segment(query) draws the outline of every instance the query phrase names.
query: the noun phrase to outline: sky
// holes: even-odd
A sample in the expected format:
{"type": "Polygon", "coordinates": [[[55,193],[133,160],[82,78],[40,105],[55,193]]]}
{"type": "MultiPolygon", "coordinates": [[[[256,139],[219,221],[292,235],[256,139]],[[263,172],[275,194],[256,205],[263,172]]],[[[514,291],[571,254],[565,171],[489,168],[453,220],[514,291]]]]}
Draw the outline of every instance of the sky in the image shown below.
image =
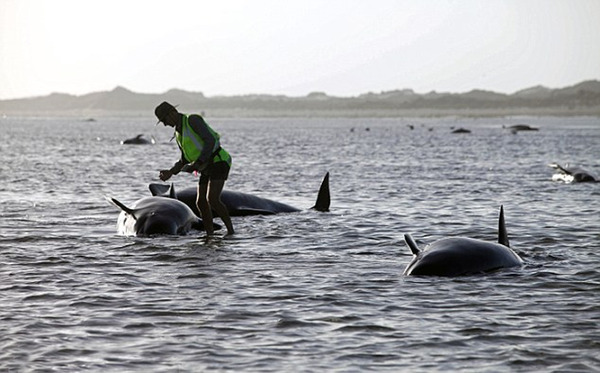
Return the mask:
{"type": "Polygon", "coordinates": [[[162,93],[173,88],[202,93],[208,96],[255,94],[277,94],[303,96],[313,92],[323,92],[332,96],[349,97],[371,92],[411,89],[420,94],[433,91],[459,93],[478,88],[507,94],[537,85],[560,88],[600,77],[600,0],[214,0],[210,1],[100,0],[0,0],[0,100],[47,95],[56,92],[77,95],[123,87],[139,93],[162,93]]]}

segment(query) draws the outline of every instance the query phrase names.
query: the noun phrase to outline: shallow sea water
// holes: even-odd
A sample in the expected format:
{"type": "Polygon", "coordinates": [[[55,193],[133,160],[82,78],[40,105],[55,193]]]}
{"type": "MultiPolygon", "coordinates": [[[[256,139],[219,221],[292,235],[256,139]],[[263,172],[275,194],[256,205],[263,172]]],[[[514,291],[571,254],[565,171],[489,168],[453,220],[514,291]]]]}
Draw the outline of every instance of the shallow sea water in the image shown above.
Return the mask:
{"type": "MultiPolygon", "coordinates": [[[[235,160],[226,188],[278,200],[305,209],[299,213],[233,218],[237,233],[233,237],[205,240],[199,231],[184,237],[127,238],[116,234],[117,210],[104,199],[108,195],[128,204],[149,194],[147,184],[157,181],[158,170],[170,167],[179,155],[168,128],[154,127],[153,117],[143,118],[101,118],[94,122],[70,118],[0,118],[0,174],[3,182],[0,191],[0,372],[79,371],[125,372],[232,371],[460,371],[465,372],[600,371],[600,183],[562,184],[551,181],[550,162],[575,163],[600,174],[600,118],[590,117],[543,117],[399,119],[206,119],[222,136],[223,145],[235,160]],[[402,272],[412,258],[402,236],[410,232],[420,245],[456,235],[496,241],[498,209],[503,204],[511,246],[527,262],[523,268],[461,278],[403,277],[402,272]],[[322,179],[330,171],[331,212],[311,211],[322,179]],[[140,133],[154,134],[157,145],[127,146],[119,142],[140,133]],[[523,123],[538,127],[541,131],[512,134],[501,126],[523,123]],[[450,135],[450,127],[471,128],[471,134],[450,135]]],[[[178,175],[171,180],[180,188],[196,185],[191,175],[178,175]]]]}

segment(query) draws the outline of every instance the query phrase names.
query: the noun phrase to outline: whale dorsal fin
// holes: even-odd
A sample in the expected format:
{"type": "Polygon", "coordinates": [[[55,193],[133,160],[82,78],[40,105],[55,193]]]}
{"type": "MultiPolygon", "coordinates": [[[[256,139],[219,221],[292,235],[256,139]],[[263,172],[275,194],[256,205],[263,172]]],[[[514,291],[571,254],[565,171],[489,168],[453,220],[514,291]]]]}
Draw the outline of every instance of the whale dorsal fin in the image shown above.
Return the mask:
{"type": "Polygon", "coordinates": [[[130,215],[136,220],[137,220],[137,218],[134,213],[134,210],[126,206],[115,198],[112,198],[106,197],[108,201],[119,208],[123,211],[130,215]]]}
{"type": "Polygon", "coordinates": [[[173,182],[172,184],[171,182],[169,188],[168,192],[169,198],[176,199],[177,199],[177,196],[173,182]]]}
{"type": "Polygon", "coordinates": [[[420,252],[418,246],[410,234],[405,234],[404,236],[406,244],[410,249],[413,255],[417,256],[420,252]]]}
{"type": "Polygon", "coordinates": [[[150,185],[149,183],[149,189],[153,197],[154,196],[164,196],[169,190],[169,186],[164,184],[151,183],[150,185]]]}
{"type": "Polygon", "coordinates": [[[316,203],[313,209],[318,211],[325,212],[329,211],[330,203],[329,179],[329,172],[327,172],[324,178],[320,187],[316,203]]]}
{"type": "Polygon", "coordinates": [[[504,214],[503,210],[503,206],[501,206],[500,209],[499,219],[498,230],[498,242],[503,245],[510,248],[508,236],[505,224],[504,214]]]}
{"type": "Polygon", "coordinates": [[[150,185],[149,183],[149,189],[152,195],[155,196],[169,197],[170,198],[176,199],[177,195],[173,183],[169,185],[155,183],[151,183],[150,185]]]}

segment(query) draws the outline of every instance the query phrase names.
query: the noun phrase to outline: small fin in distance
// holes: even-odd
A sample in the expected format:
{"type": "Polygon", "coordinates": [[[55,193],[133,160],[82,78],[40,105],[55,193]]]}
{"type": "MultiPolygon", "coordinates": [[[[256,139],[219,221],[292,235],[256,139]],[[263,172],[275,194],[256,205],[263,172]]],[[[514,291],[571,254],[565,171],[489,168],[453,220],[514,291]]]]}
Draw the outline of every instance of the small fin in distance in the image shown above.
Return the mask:
{"type": "Polygon", "coordinates": [[[137,220],[137,218],[134,213],[134,210],[126,206],[115,198],[108,197],[106,196],[107,201],[114,205],[123,211],[127,213],[137,220]]]}
{"type": "Polygon", "coordinates": [[[323,180],[319,190],[318,195],[315,206],[312,208],[318,211],[325,212],[329,212],[330,202],[329,177],[329,172],[327,172],[323,180]]]}
{"type": "Polygon", "coordinates": [[[418,246],[410,234],[405,234],[404,236],[406,244],[409,248],[411,250],[412,254],[416,256],[417,255],[420,253],[418,246]]]}
{"type": "Polygon", "coordinates": [[[498,242],[503,245],[507,247],[510,247],[507,231],[506,229],[504,215],[503,207],[501,204],[499,217],[498,232],[498,242]]]}

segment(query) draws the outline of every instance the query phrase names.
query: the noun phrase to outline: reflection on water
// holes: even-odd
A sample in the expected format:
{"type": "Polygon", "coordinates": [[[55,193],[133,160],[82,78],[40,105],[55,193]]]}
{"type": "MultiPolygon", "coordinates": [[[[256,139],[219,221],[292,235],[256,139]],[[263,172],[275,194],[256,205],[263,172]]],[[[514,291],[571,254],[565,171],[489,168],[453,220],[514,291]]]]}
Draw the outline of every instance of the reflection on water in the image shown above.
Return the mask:
{"type": "MultiPolygon", "coordinates": [[[[202,240],[200,233],[182,237],[128,238],[116,235],[117,210],[105,201],[106,194],[129,204],[148,193],[147,184],[157,181],[158,170],[170,166],[179,156],[167,128],[154,127],[153,118],[102,118],[93,123],[69,119],[1,119],[0,170],[3,180],[0,228],[2,303],[0,330],[0,370],[118,371],[281,370],[329,371],[334,370],[587,371],[599,369],[600,275],[598,269],[600,251],[599,184],[553,184],[547,162],[577,163],[596,172],[600,169],[600,123],[597,118],[375,119],[218,119],[208,121],[222,134],[223,145],[235,157],[227,188],[278,200],[303,209],[300,213],[234,218],[237,234],[227,239],[202,240]],[[512,246],[526,261],[526,267],[483,276],[447,279],[400,276],[411,257],[401,237],[412,232],[421,245],[452,234],[490,240],[496,239],[497,211],[504,204],[506,222],[512,246]],[[331,172],[331,213],[319,213],[310,210],[325,171],[331,172]],[[157,137],[157,145],[125,146],[119,141],[143,133],[157,137]],[[524,123],[541,128],[538,132],[512,134],[501,126],[524,123]],[[450,134],[450,127],[471,129],[471,134],[450,134]]],[[[172,180],[179,188],[194,185],[193,178],[181,174],[172,180]]]]}

